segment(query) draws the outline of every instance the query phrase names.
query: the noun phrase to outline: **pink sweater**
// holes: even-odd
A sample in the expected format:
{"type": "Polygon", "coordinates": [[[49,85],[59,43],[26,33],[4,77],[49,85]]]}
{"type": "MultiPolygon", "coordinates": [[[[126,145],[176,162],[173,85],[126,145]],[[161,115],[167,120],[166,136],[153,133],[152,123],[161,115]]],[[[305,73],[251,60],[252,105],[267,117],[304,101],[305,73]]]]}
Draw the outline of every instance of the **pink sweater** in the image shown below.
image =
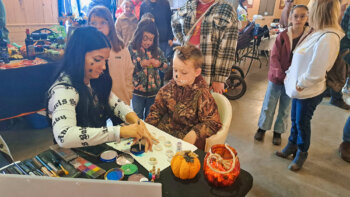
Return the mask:
{"type": "Polygon", "coordinates": [[[132,75],[134,70],[134,64],[132,63],[130,55],[128,50],[125,46],[120,52],[116,53],[115,51],[111,50],[109,60],[109,69],[111,77],[113,81],[112,86],[112,92],[119,98],[128,105],[130,105],[130,101],[132,97],[132,93],[134,88],[133,83],[132,84],[133,79],[132,75]]]}

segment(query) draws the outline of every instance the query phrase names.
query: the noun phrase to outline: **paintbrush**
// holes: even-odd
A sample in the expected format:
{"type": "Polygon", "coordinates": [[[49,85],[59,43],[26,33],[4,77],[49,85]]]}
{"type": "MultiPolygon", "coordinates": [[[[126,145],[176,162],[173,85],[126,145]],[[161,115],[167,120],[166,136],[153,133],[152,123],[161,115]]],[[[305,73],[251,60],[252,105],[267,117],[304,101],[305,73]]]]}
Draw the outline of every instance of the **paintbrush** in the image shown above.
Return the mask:
{"type": "MultiPolygon", "coordinates": [[[[139,147],[139,151],[141,151],[141,139],[138,140],[139,147]]],[[[140,119],[138,119],[138,125],[140,125],[140,119]]]]}

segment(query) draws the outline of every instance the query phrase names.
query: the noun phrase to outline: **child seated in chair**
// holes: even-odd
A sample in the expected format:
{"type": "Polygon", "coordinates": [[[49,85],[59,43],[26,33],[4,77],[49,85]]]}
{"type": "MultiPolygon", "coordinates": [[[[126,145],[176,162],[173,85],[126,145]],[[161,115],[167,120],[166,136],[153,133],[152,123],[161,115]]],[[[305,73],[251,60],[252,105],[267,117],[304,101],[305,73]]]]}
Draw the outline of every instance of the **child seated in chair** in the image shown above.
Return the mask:
{"type": "Polygon", "coordinates": [[[200,50],[194,46],[190,45],[179,47],[175,47],[175,55],[173,61],[173,79],[159,91],[155,99],[155,103],[151,106],[149,115],[146,119],[147,122],[168,133],[174,136],[192,144],[203,150],[205,146],[206,139],[217,132],[222,126],[217,106],[214,99],[209,91],[208,85],[201,75],[201,68],[203,60],[203,57],[200,50]]]}

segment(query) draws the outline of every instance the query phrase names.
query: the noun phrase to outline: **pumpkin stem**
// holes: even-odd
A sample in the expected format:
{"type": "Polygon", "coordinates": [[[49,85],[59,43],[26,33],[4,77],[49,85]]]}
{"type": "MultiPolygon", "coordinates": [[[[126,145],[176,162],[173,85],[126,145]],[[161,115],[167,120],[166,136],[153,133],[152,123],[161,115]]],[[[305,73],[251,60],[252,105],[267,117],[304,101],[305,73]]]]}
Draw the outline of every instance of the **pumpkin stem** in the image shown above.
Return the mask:
{"type": "Polygon", "coordinates": [[[189,151],[184,151],[184,156],[183,156],[186,161],[186,162],[190,162],[193,163],[194,162],[194,158],[199,156],[193,152],[189,151]]]}

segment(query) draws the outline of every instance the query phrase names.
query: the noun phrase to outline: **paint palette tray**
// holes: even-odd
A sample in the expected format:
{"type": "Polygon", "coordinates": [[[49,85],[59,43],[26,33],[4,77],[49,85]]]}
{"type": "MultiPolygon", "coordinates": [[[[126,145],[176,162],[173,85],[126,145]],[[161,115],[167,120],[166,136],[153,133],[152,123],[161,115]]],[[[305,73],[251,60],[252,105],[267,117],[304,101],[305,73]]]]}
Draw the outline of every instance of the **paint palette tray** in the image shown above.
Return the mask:
{"type": "Polygon", "coordinates": [[[105,174],[106,171],[100,167],[81,157],[77,157],[77,158],[71,161],[70,164],[72,165],[78,170],[84,174],[89,178],[91,178],[95,179],[105,174]]]}

